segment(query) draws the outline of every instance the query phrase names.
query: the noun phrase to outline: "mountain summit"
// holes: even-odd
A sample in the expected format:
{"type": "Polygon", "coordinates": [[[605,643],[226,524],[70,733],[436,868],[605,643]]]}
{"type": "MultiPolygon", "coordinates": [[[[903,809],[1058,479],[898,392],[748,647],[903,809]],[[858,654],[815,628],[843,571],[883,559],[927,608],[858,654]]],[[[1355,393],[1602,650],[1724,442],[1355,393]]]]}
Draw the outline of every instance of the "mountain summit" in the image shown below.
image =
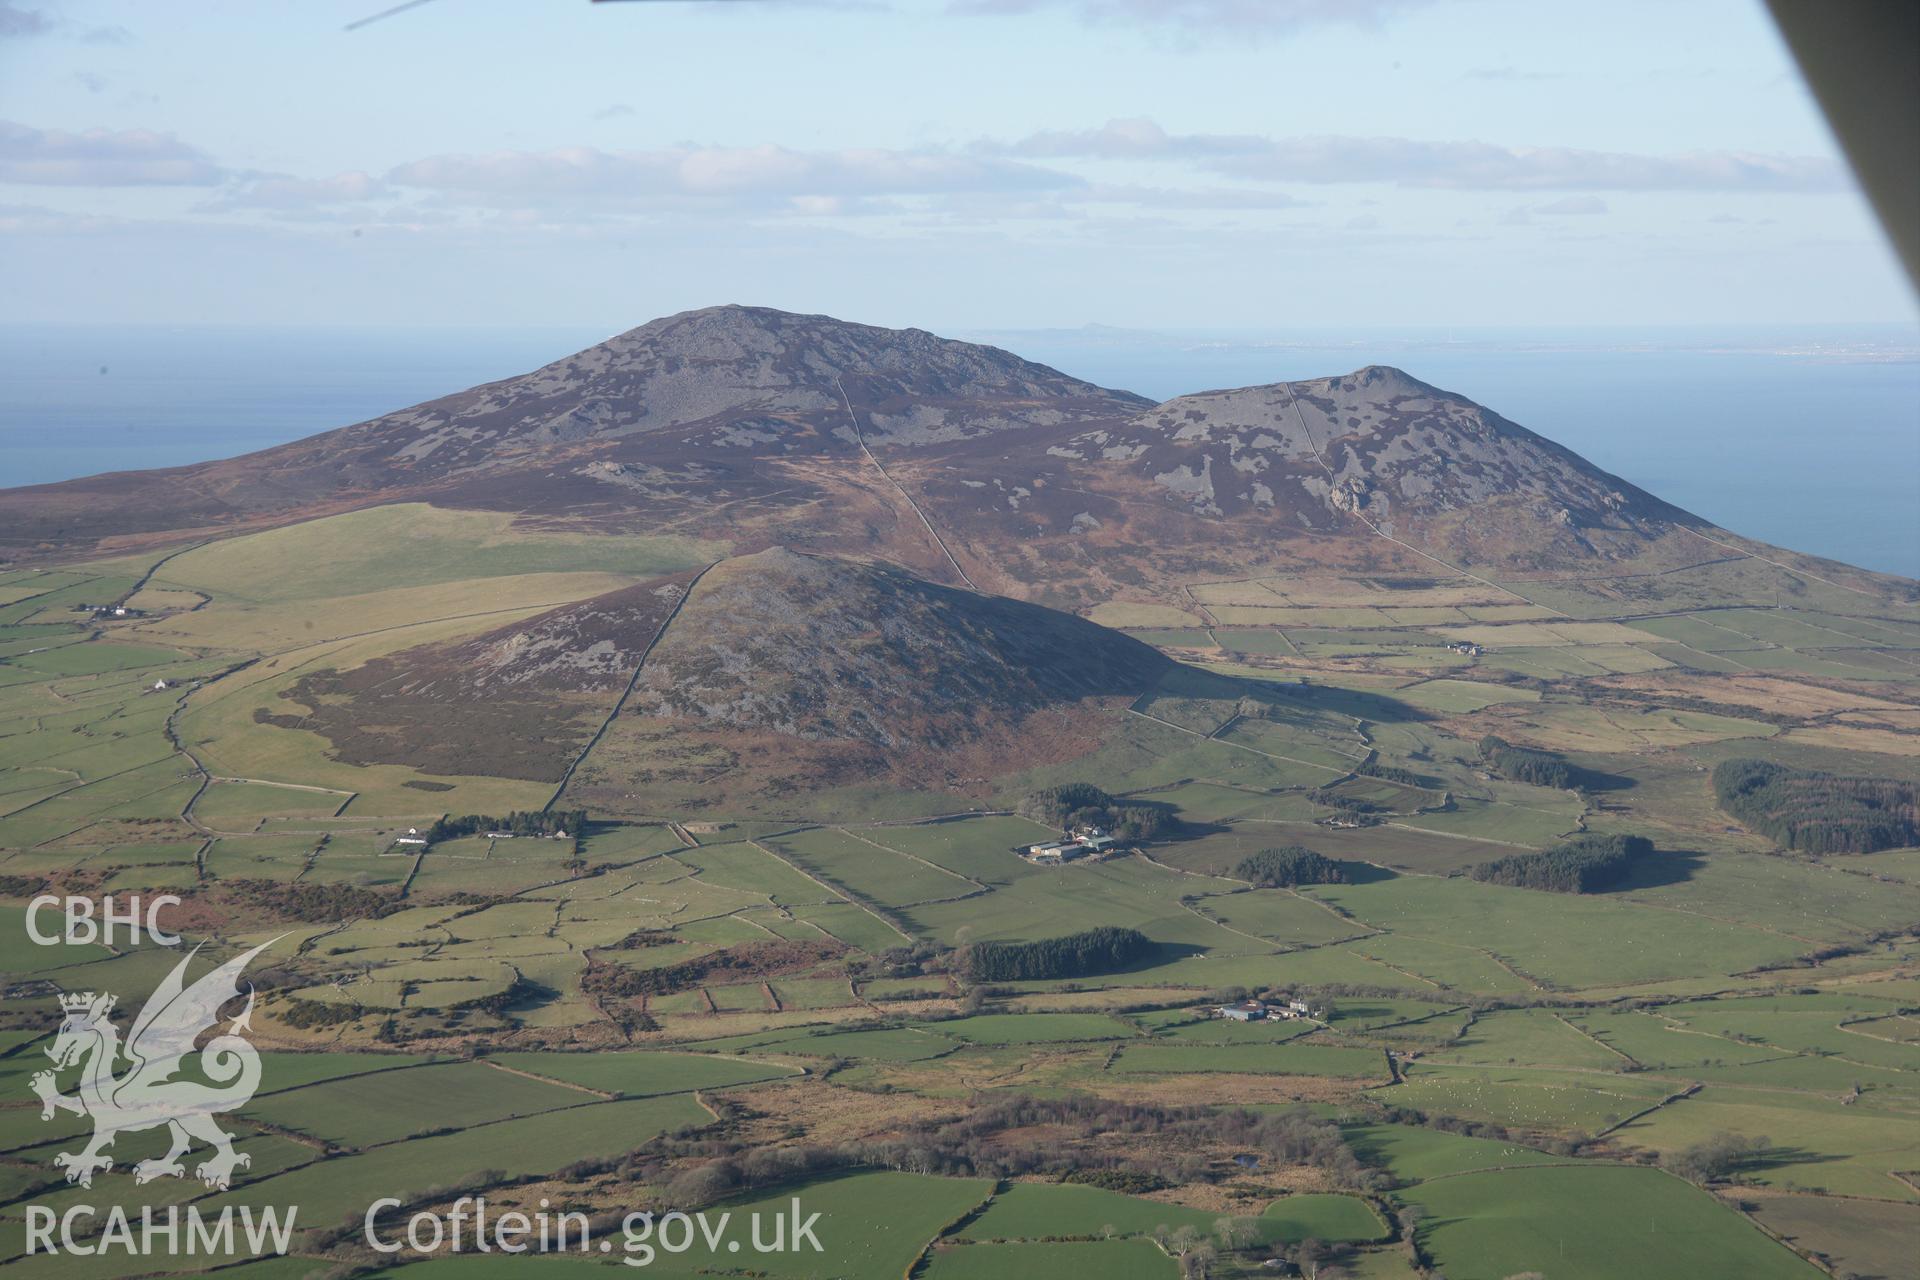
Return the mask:
{"type": "MultiPolygon", "coordinates": [[[[422,496],[451,487],[486,489],[486,479],[564,459],[602,462],[585,477],[621,489],[657,471],[653,458],[630,470],[621,444],[641,435],[663,437],[651,452],[674,456],[785,453],[858,453],[861,440],[916,445],[963,439],[1008,429],[1110,418],[1149,406],[1144,397],[1097,387],[997,348],[940,338],[919,329],[895,330],[759,307],[724,305],[665,316],[525,374],[475,387],[317,436],[230,460],[136,473],[116,473],[4,492],[0,500],[0,553],[115,536],[230,524],[326,504],[356,505],[422,496]]],[[[467,505],[495,505],[476,493],[467,505]]]]}
{"type": "Polygon", "coordinates": [[[1394,367],[1371,365],[1344,376],[1186,395],[1157,406],[1117,428],[1096,428],[1070,442],[1099,457],[1125,457],[1167,491],[1169,498],[1211,516],[1263,508],[1296,510],[1315,527],[1333,529],[1346,516],[1357,516],[1389,533],[1398,526],[1440,523],[1511,500],[1537,505],[1541,516],[1565,528],[1629,528],[1637,520],[1682,518],[1682,513],[1553,443],[1458,395],[1437,389],[1394,367]]]}
{"type": "Polygon", "coordinates": [[[1065,405],[1101,411],[1147,403],[1140,398],[1108,391],[993,348],[939,338],[919,329],[894,330],[756,307],[729,305],[679,313],[640,326],[525,375],[480,387],[348,429],[352,435],[391,446],[390,458],[403,467],[444,471],[495,464],[517,452],[696,426],[719,445],[791,447],[795,433],[830,438],[851,431],[855,412],[864,433],[916,443],[967,436],[1058,414],[1065,405]]]}
{"type": "Polygon", "coordinates": [[[720,306],[663,317],[538,369],[286,445],[227,461],[0,491],[0,555],[36,559],[200,538],[398,501],[499,512],[540,528],[611,534],[671,533],[724,543],[737,555],[775,547],[895,563],[934,581],[1076,609],[1141,594],[1179,604],[1175,581],[1293,572],[1433,573],[1436,564],[1504,573],[1559,573],[1603,562],[1655,573],[1696,561],[1710,526],[1488,409],[1389,366],[1370,365],[1341,376],[1184,395],[1162,404],[1092,384],[994,347],[760,307],[720,306]]]}

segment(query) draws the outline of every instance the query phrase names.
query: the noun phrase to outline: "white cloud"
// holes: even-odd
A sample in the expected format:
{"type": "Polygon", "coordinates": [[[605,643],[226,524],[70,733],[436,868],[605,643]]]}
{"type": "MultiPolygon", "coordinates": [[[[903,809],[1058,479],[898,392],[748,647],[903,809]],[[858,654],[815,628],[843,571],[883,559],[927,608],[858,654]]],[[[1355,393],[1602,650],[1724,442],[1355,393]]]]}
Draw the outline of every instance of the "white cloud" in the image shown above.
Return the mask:
{"type": "Polygon", "coordinates": [[[1431,0],[952,0],[949,7],[952,12],[986,16],[1022,15],[1053,9],[1067,9],[1082,21],[1094,24],[1176,28],[1187,34],[1233,36],[1278,34],[1316,25],[1345,25],[1372,28],[1398,12],[1426,6],[1431,0]]]}
{"type": "Polygon", "coordinates": [[[55,28],[55,23],[39,10],[22,8],[0,0],[0,39],[28,38],[50,34],[55,28]]]}
{"type": "Polygon", "coordinates": [[[37,205],[15,204],[0,204],[0,234],[66,236],[120,228],[123,224],[120,220],[96,215],[78,214],[37,205]]]}
{"type": "Polygon", "coordinates": [[[0,40],[33,38],[46,36],[69,35],[88,43],[105,44],[127,43],[131,38],[130,33],[118,26],[89,27],[66,20],[50,17],[42,10],[26,8],[0,0],[0,40]]]}
{"type": "Polygon", "coordinates": [[[1591,194],[1566,197],[1533,207],[1533,212],[1544,215],[1598,215],[1608,212],[1608,203],[1602,198],[1591,194]]]}
{"type": "Polygon", "coordinates": [[[254,176],[232,190],[201,206],[202,211],[215,212],[241,208],[295,210],[363,201],[391,195],[391,189],[381,180],[361,171],[350,171],[319,179],[305,179],[287,175],[267,174],[254,176]]]}
{"type": "Polygon", "coordinates": [[[1178,188],[1125,184],[1096,184],[1065,195],[1063,199],[1084,203],[1126,204],[1166,209],[1203,210],[1278,210],[1311,207],[1312,203],[1272,189],[1211,186],[1194,188],[1178,188]]]}
{"type": "Polygon", "coordinates": [[[91,130],[80,132],[38,129],[14,122],[0,121],[0,183],[82,186],[211,185],[222,179],[222,169],[206,154],[170,135],[146,130],[91,130]]]}
{"type": "Polygon", "coordinates": [[[1571,190],[1837,191],[1850,188],[1845,168],[1833,158],[1732,152],[1698,152],[1664,156],[1555,147],[1510,146],[1476,141],[1437,141],[1392,137],[1313,136],[1281,138],[1217,134],[1171,134],[1149,119],[1117,119],[1097,129],[1042,131],[1010,143],[982,142],[974,148],[981,153],[1035,158],[1152,159],[1189,162],[1207,170],[1245,179],[1325,184],[1387,183],[1405,187],[1486,190],[1571,190]]]}
{"type": "Polygon", "coordinates": [[[1560,148],[1511,147],[1474,141],[1439,142],[1397,138],[1314,137],[1276,140],[1261,152],[1217,161],[1212,167],[1237,176],[1308,182],[1385,182],[1407,187],[1495,190],[1627,190],[1830,191],[1846,189],[1850,182],[1842,165],[1829,158],[1702,151],[1673,157],[1560,148]]]}
{"type": "Polygon", "coordinates": [[[1211,156],[1247,155],[1271,144],[1256,135],[1172,135],[1153,120],[1145,118],[1117,118],[1094,130],[1042,130],[1010,143],[986,141],[975,145],[983,153],[1030,157],[1108,159],[1188,159],[1211,156]]]}
{"type": "Polygon", "coordinates": [[[804,151],[771,145],[750,147],[685,147],[644,151],[606,151],[590,147],[430,157],[400,165],[386,176],[394,185],[461,194],[504,203],[539,203],[556,198],[640,201],[674,199],[786,202],[800,198],[1060,190],[1081,184],[1073,175],[1010,160],[938,151],[863,149],[804,151]]]}

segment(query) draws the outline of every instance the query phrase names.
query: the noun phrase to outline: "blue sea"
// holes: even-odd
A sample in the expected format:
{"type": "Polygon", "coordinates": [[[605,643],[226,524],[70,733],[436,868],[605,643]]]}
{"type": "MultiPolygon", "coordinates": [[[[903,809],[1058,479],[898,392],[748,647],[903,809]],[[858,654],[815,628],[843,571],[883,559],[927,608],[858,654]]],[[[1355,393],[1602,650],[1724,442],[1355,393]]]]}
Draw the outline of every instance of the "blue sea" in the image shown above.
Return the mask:
{"type": "MultiPolygon", "coordinates": [[[[1108,329],[954,332],[952,336],[991,341],[1085,379],[1162,399],[1185,392],[1344,372],[1369,363],[1393,364],[1432,384],[1466,395],[1662,497],[1749,537],[1875,569],[1920,577],[1920,331],[1894,327],[1848,327],[1791,332],[1603,331],[1156,334],[1108,329]]],[[[99,472],[191,463],[264,448],[526,370],[609,336],[601,329],[329,329],[0,326],[0,485],[40,483],[99,472]]]]}

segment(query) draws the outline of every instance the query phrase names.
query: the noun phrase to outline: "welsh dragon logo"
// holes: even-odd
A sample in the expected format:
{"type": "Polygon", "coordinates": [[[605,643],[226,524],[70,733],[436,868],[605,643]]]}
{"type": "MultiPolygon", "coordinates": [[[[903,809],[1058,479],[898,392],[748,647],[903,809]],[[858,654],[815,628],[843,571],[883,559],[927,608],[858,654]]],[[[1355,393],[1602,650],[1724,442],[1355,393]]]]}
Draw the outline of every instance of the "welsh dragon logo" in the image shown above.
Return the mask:
{"type": "Polygon", "coordinates": [[[194,1046],[202,1032],[218,1024],[221,1007],[240,996],[239,979],[247,964],[277,938],[247,951],[186,986],[186,970],[198,948],[181,959],[140,1010],[123,1044],[110,1016],[118,998],[112,994],[72,993],[59,996],[64,1019],[48,1053],[56,1068],[36,1073],[29,1083],[42,1102],[41,1119],[49,1120],[62,1110],[92,1117],[95,1126],[91,1141],[82,1150],[54,1156],[69,1182],[90,1187],[95,1173],[111,1170],[114,1160],[103,1152],[122,1134],[165,1126],[170,1130],[171,1149],[163,1156],[141,1160],[132,1169],[137,1184],[164,1176],[185,1177],[182,1158],[197,1140],[214,1150],[193,1172],[209,1188],[228,1189],[234,1170],[248,1166],[251,1156],[234,1150],[231,1136],[215,1122],[215,1115],[237,1109],[250,1100],[260,1081],[260,1054],[240,1033],[249,1031],[254,995],[249,983],[244,1010],[200,1049],[194,1046]],[[55,1074],[85,1061],[75,1096],[58,1093],[55,1074]],[[197,1055],[195,1075],[182,1078],[197,1055]]]}

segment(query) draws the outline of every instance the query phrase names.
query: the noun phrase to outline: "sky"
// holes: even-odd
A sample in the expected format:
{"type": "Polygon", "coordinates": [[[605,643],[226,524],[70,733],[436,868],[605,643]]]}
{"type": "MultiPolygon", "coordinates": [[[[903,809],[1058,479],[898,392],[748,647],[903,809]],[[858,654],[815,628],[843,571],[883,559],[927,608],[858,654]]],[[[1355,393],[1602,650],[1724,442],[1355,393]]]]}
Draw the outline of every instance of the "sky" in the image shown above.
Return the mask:
{"type": "Polygon", "coordinates": [[[431,0],[350,29],[398,0],[305,0],[304,4],[0,0],[0,321],[95,323],[629,325],[685,308],[738,301],[937,330],[1109,325],[1186,330],[1431,326],[1915,323],[1915,299],[1759,0],[1543,4],[1530,0],[956,0],[649,2],[431,0]]]}

